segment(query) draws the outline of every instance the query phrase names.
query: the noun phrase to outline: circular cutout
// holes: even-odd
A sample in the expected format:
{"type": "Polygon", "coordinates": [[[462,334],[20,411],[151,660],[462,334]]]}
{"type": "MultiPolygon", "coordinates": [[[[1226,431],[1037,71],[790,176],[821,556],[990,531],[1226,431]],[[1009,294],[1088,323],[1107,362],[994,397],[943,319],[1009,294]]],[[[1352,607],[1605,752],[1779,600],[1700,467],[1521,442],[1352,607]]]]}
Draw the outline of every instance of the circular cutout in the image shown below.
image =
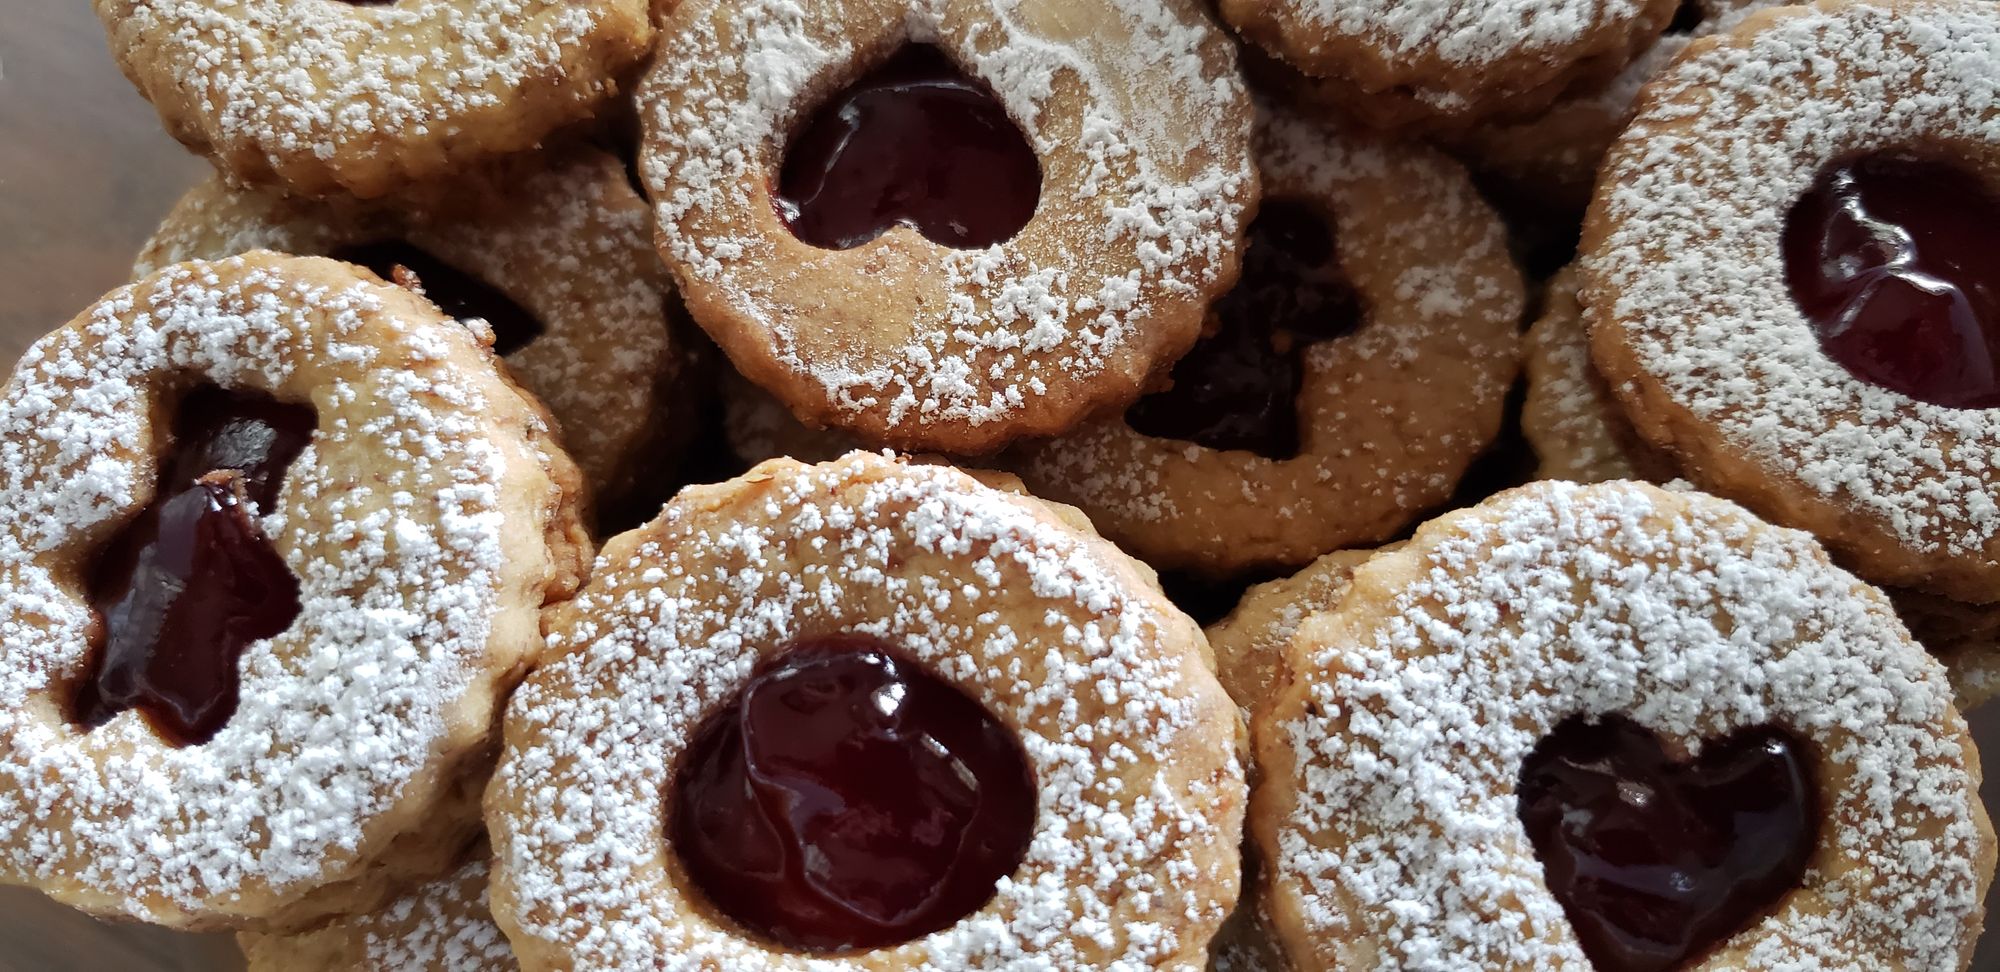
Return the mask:
{"type": "Polygon", "coordinates": [[[752,931],[783,945],[813,952],[858,951],[896,945],[948,927],[988,902],[999,879],[1013,872],[1025,854],[1036,814],[1035,782],[1013,733],[973,699],[877,638],[839,634],[800,641],[778,649],[696,733],[674,785],[676,804],[669,812],[673,846],[697,887],[724,913],[752,931]]]}
{"type": "Polygon", "coordinates": [[[1237,897],[1242,782],[1237,713],[1207,666],[1199,630],[1165,600],[1143,567],[1041,501],[983,486],[964,472],[857,452],[817,467],[777,459],[727,483],[683,490],[652,523],[609,541],[587,589],[548,618],[553,657],[529,678],[510,704],[504,752],[487,800],[497,862],[494,913],[528,966],[634,968],[687,959],[735,971],[826,970],[1183,968],[1196,965],[1237,897]],[[981,708],[1017,743],[1033,776],[1034,815],[1025,855],[976,910],[917,939],[860,951],[804,956],[719,914],[675,844],[678,780],[703,727],[790,646],[857,636],[880,639],[981,708]]]}

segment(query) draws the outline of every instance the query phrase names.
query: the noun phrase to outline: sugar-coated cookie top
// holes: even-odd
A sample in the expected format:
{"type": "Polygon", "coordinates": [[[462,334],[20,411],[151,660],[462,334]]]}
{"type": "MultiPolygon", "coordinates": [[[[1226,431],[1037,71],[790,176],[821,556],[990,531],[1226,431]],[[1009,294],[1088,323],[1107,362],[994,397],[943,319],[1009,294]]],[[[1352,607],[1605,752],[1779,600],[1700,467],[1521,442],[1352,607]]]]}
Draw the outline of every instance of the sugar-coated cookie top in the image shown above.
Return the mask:
{"type": "Polygon", "coordinates": [[[364,830],[432,760],[444,720],[484,655],[503,580],[501,485],[509,459],[482,427],[498,379],[464,375],[448,359],[475,349],[463,329],[403,317],[385,301],[401,292],[361,280],[336,263],[259,255],[176,266],[114,293],[27,351],[0,399],[0,838],[5,870],[195,910],[253,883],[277,891],[315,879],[363,844],[364,830]],[[87,733],[70,724],[60,685],[86,670],[93,612],[81,594],[76,562],[89,563],[82,537],[101,536],[152,490],[156,457],[134,452],[135,443],[163,441],[150,413],[165,383],[190,374],[221,384],[310,396],[320,415],[314,439],[291,466],[275,509],[261,512],[263,529],[300,583],[301,612],[287,631],[243,651],[240,706],[212,741],[172,749],[133,711],[87,733]]]}
{"type": "Polygon", "coordinates": [[[1588,968],[1521,826],[1515,789],[1522,761],[1549,731],[1571,717],[1622,713],[1690,752],[1737,729],[1775,723],[1815,745],[1827,822],[1803,882],[1772,915],[1728,942],[1721,968],[1956,970],[1977,927],[1987,847],[1965,731],[1942,669],[1910,640],[1883,597],[1833,565],[1808,534],[1766,526],[1732,503],[1628,482],[1587,487],[1549,481],[1426,525],[1403,551],[1378,557],[1360,569],[1342,607],[1305,623],[1294,643],[1295,663],[1307,674],[1277,711],[1290,716],[1258,731],[1263,756],[1280,749],[1296,762],[1297,805],[1277,827],[1277,874],[1289,877],[1310,929],[1355,950],[1359,968],[1588,968]]]}
{"type": "Polygon", "coordinates": [[[362,134],[412,132],[452,127],[454,118],[507,105],[528,79],[561,73],[566,50],[582,45],[606,19],[602,4],[541,0],[441,0],[362,7],[340,2],[295,3],[284,0],[93,0],[102,15],[118,17],[117,29],[164,52],[161,68],[178,71],[175,82],[213,110],[221,134],[287,148],[307,147],[324,158],[344,150],[362,134]]]}
{"type": "Polygon", "coordinates": [[[457,872],[421,886],[399,898],[366,919],[364,937],[369,969],[438,972],[501,972],[518,967],[511,946],[486,913],[489,864],[483,859],[468,863],[457,872]]]}
{"type": "Polygon", "coordinates": [[[777,460],[749,473],[756,493],[690,492],[670,505],[660,520],[609,544],[590,583],[551,630],[556,658],[522,686],[509,710],[508,747],[488,806],[503,805],[494,839],[515,903],[508,914],[536,938],[562,942],[578,968],[841,970],[906,962],[912,969],[1150,969],[1205,948],[1184,938],[1187,927],[1214,928],[1234,899],[1216,900],[1217,867],[1234,868],[1235,849],[1217,820],[1218,808],[1240,799],[1240,774],[1231,747],[1233,713],[1203,668],[1192,623],[1167,616],[1132,566],[1107,559],[1108,546],[1061,525],[1031,501],[979,486],[959,471],[858,453],[817,467],[777,460]],[[982,701],[1002,723],[1017,729],[1039,785],[1037,828],[1022,864],[981,911],[912,943],[855,956],[810,956],[769,947],[695,914],[676,882],[659,872],[666,761],[684,749],[699,720],[736,690],[763,651],[827,629],[874,635],[897,645],[982,701]],[[1220,729],[1219,748],[1190,754],[1191,739],[1220,729]]]}
{"type": "Polygon", "coordinates": [[[1700,42],[1648,89],[1635,122],[1612,153],[1591,221],[1597,240],[1585,257],[1587,303],[1600,324],[1616,317],[1644,370],[1697,419],[1718,429],[1728,445],[1800,482],[1815,495],[1857,510],[1918,551],[1974,555],[2000,537],[2000,502],[1993,493],[1993,471],[2000,462],[2000,409],[1955,409],[1929,404],[1858,380],[1826,354],[1787,288],[1781,239],[1788,212],[1826,166],[1853,153],[1960,144],[1991,157],[2000,137],[2000,5],[1975,0],[1911,0],[1899,4],[1841,3],[1760,13],[1733,33],[1700,42]]]}
{"type": "Polygon", "coordinates": [[[1419,54],[1468,68],[1479,68],[1519,56],[1525,51],[1556,51],[1585,39],[1604,24],[1632,20],[1646,8],[1639,0],[1273,0],[1291,9],[1299,22],[1379,47],[1384,60],[1393,61],[1419,54]]]}
{"type": "MultiPolygon", "coordinates": [[[[833,409],[886,411],[892,425],[997,423],[1064,386],[1103,373],[1118,353],[1159,338],[1143,327],[1162,298],[1188,299],[1213,283],[1234,249],[1254,181],[1246,154],[1246,93],[1214,26],[1185,0],[987,0],[976,5],[920,0],[905,14],[908,40],[945,46],[994,92],[1044,162],[1044,187],[1037,214],[1016,238],[980,250],[942,250],[924,270],[942,278],[943,306],[921,308],[937,325],[914,328],[900,347],[841,352],[822,343],[802,354],[796,330],[827,327],[825,320],[790,320],[789,271],[747,224],[690,232],[687,221],[762,208],[772,173],[750,171],[749,164],[780,143],[797,117],[813,108],[800,97],[817,79],[862,55],[848,39],[828,36],[836,0],[743,0],[691,26],[685,43],[728,53],[720,66],[707,57],[658,64],[642,98],[652,148],[644,166],[660,217],[662,247],[689,275],[728,288],[731,302],[770,331],[776,361],[816,386],[833,409]],[[1081,183],[1058,185],[1048,159],[1081,158],[1081,183]],[[1050,110],[1058,95],[1081,86],[1082,117],[1050,110]],[[717,93],[724,70],[747,77],[747,96],[717,93]],[[679,111],[669,110],[665,93],[683,93],[679,111]]],[[[842,10],[839,15],[873,22],[875,15],[842,10]]]]}

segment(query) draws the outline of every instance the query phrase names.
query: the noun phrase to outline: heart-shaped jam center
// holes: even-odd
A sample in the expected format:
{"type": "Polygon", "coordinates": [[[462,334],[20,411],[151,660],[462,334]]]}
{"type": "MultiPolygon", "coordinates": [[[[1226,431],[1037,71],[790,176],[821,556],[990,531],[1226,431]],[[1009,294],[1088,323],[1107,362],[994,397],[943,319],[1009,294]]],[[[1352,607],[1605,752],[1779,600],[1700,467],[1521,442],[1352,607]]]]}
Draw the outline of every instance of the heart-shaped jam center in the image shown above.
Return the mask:
{"type": "Polygon", "coordinates": [[[364,267],[385,280],[417,289],[444,313],[457,320],[484,319],[495,333],[494,352],[504,357],[526,346],[543,332],[544,327],[538,319],[494,287],[403,240],[385,239],[339,247],[328,255],[332,258],[364,267]]]}
{"type": "Polygon", "coordinates": [[[311,406],[283,403],[262,394],[205,386],[186,395],[175,412],[172,454],[163,459],[154,500],[116,534],[98,558],[88,584],[88,596],[99,622],[92,670],[77,688],[72,707],[77,723],[94,728],[124,710],[137,708],[163,737],[179,746],[210,740],[235,711],[238,699],[238,657],[248,644],[284,631],[300,611],[298,582],[263,533],[255,516],[272,509],[287,468],[310,440],[317,418],[311,406]]]}
{"type": "Polygon", "coordinates": [[[781,945],[820,953],[891,946],[946,927],[980,908],[1024,857],[1036,814],[1036,787],[1017,739],[976,701],[878,640],[860,635],[804,639],[759,666],[741,692],[700,728],[678,773],[668,824],[671,840],[692,881],[717,909],[749,930],[781,945]]]}
{"type": "Polygon", "coordinates": [[[1817,845],[1820,813],[1815,767],[1810,748],[1775,726],[1747,729],[1704,745],[1698,758],[1684,763],[1671,759],[1654,733],[1626,718],[1608,717],[1595,722],[1572,718],[1547,736],[1523,763],[1518,791],[1520,818],[1543,866],[1546,885],[1561,903],[1585,952],[1600,972],[1660,972],[1689,965],[1770,912],[1798,885],[1817,845]]]}
{"type": "Polygon", "coordinates": [[[1853,158],[1828,168],[1789,213],[1782,240],[1788,286],[1798,306],[1816,330],[1823,350],[1859,379],[1937,405],[1959,408],[2000,408],[2000,246],[1995,246],[1995,228],[2000,226],[2000,197],[1984,179],[1953,164],[1879,153],[1853,158]]]}
{"type": "Polygon", "coordinates": [[[1040,198],[1041,170],[1037,154],[989,88],[964,74],[943,51],[931,46],[909,45],[818,109],[792,139],[781,170],[775,202],[782,218],[800,240],[820,248],[840,250],[861,246],[898,224],[910,226],[937,244],[976,250],[1011,239],[1033,216],[1040,198]]]}
{"type": "Polygon", "coordinates": [[[1278,461],[1296,457],[1300,448],[1298,400],[1304,377],[1303,349],[1309,344],[1350,334],[1362,323],[1361,303],[1341,272],[1332,227],[1311,205],[1281,199],[1266,201],[1248,230],[1239,284],[1214,304],[1215,332],[1199,342],[1172,370],[1170,389],[1143,398],[1126,412],[1127,425],[1144,435],[1189,441],[1217,450],[1247,450],[1278,461]]]}

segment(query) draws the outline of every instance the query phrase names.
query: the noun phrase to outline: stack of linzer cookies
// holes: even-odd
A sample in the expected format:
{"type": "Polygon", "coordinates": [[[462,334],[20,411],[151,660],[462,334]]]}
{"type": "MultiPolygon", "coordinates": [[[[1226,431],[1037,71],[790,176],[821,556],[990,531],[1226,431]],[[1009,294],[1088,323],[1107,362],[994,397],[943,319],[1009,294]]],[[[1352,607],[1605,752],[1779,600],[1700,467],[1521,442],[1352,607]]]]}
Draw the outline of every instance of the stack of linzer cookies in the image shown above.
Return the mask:
{"type": "Polygon", "coordinates": [[[93,0],[119,63],[177,139],[215,162],[137,257],[134,278],[31,347],[0,394],[0,877],[104,918],[236,933],[253,969],[264,970],[1477,970],[1967,970],[1997,849],[1962,711],[2000,693],[2000,4],[1976,0],[980,0],[406,0],[93,0]]]}

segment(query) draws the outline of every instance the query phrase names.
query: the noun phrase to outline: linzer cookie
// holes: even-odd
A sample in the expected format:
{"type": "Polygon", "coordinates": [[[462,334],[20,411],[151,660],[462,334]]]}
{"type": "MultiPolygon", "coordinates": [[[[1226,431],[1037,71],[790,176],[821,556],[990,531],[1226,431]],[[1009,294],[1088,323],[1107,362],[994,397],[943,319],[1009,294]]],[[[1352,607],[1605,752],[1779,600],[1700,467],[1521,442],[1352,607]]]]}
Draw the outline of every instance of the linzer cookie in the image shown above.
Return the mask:
{"type": "Polygon", "coordinates": [[[442,178],[477,160],[528,149],[564,124],[589,118],[647,52],[652,34],[644,0],[441,0],[425,3],[259,0],[92,0],[121,68],[156,109],[170,134],[210,159],[235,182],[277,185],[297,194],[379,196],[411,183],[442,178]]]}
{"type": "Polygon", "coordinates": [[[138,257],[140,274],[175,261],[217,258],[256,249],[329,256],[368,268],[385,280],[407,283],[455,318],[484,320],[510,373],[547,405],[558,422],[560,438],[596,497],[614,506],[644,481],[671,474],[692,407],[681,347],[668,325],[670,283],[651,246],[648,210],[615,158],[592,150],[520,161],[461,181],[447,201],[418,206],[290,199],[276,192],[232,190],[217,178],[199,185],[179,202],[138,257]]]}
{"type": "Polygon", "coordinates": [[[1253,726],[1261,776],[1253,796],[1252,832],[1269,868],[1269,915],[1288,956],[1305,968],[1553,969],[1966,969],[1994,868],[1994,836],[1979,798],[1980,766],[1942,668],[1909,639],[1882,595],[1831,563],[1809,535],[1764,524],[1731,502],[1639,484],[1539,483],[1427,524],[1406,547],[1360,566],[1338,608],[1305,621],[1291,643],[1292,680],[1253,726]]]}
{"type": "Polygon", "coordinates": [[[1589,88],[1611,79],[1654,40],[1673,17],[1677,0],[1220,0],[1223,19],[1303,77],[1294,82],[1295,93],[1326,103],[1369,125],[1386,128],[1451,129],[1483,118],[1528,116],[1541,111],[1567,91],[1589,88]]]}
{"type": "Polygon", "coordinates": [[[555,446],[542,409],[507,380],[477,337],[410,293],[338,262],[263,254],[170,266],[112,294],[28,350],[0,398],[0,626],[0,877],[91,912],[184,928],[297,928],[376,905],[395,886],[446,871],[478,833],[478,781],[491,760],[498,703],[541,651],[540,609],[578,586],[587,556],[574,508],[578,474],[555,446]]]}
{"type": "Polygon", "coordinates": [[[1017,438],[1065,431],[1090,414],[1129,405],[1197,340],[1207,304],[1235,280],[1243,225],[1257,190],[1249,155],[1251,111],[1230,44],[1192,0],[982,0],[938,6],[870,0],[687,0],[668,14],[657,64],[641,91],[643,178],[658,210],[661,252],[675,272],[691,313],[747,378],[778,396],[807,426],[840,426],[867,441],[912,450],[979,455],[1017,438]]]}
{"type": "Polygon", "coordinates": [[[1249,235],[1242,278],[1214,306],[1213,332],[1173,368],[1170,388],[1068,435],[1024,447],[1016,466],[1037,494],[1078,506],[1113,540],[1156,566],[1220,575],[1255,567],[1296,567],[1334,549],[1385,541],[1452,495],[1461,477],[1501,429],[1506,394],[1518,368],[1522,283],[1506,249],[1504,229],[1457,164],[1433,151],[1272,112],[1263,122],[1257,147],[1265,196],[1249,235]]]}
{"type": "Polygon", "coordinates": [[[1142,566],[1035,500],[985,487],[961,472],[859,453],[817,467],[777,459],[732,482],[682,492],[653,523],[610,541],[586,590],[550,617],[553,656],[510,702],[503,759],[486,802],[497,856],[493,909],[527,969],[692,966],[738,970],[1194,968],[1236,898],[1243,774],[1238,757],[1239,716],[1209,671],[1199,630],[1164,599],[1142,566]]]}
{"type": "Polygon", "coordinates": [[[1861,575],[1879,584],[1924,589],[1972,604],[2000,601],[2000,302],[1990,237],[2000,213],[2000,78],[1990,69],[2000,7],[1980,0],[1909,0],[1893,4],[1833,3],[1760,12],[1730,33],[1700,41],[1643,95],[1635,123],[1612,151],[1585,233],[1582,293],[1598,363],[1644,440],[1672,453],[1685,475],[1780,522],[1816,533],[1861,575]]]}

